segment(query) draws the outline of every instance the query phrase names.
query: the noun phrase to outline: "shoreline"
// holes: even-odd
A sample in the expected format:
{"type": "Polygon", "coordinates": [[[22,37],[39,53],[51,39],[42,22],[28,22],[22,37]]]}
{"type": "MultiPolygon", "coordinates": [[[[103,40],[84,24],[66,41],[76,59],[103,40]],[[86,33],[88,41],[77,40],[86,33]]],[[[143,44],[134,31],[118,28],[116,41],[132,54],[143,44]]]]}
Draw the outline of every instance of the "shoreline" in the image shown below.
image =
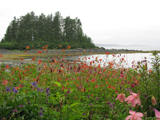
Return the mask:
{"type": "MultiPolygon", "coordinates": [[[[121,54],[126,53],[124,54],[137,53],[151,53],[154,51],[148,51],[136,50],[120,49],[121,50],[117,49],[107,49],[103,48],[91,49],[86,49],[79,48],[75,49],[70,49],[64,50],[59,49],[49,50],[43,51],[42,49],[36,50],[27,50],[27,53],[25,53],[25,50],[21,51],[22,50],[12,50],[0,49],[0,55],[4,56],[2,57],[0,57],[0,61],[5,60],[3,61],[7,60],[10,61],[10,60],[14,61],[18,61],[23,58],[23,59],[30,58],[30,59],[34,57],[35,56],[40,58],[41,57],[45,57],[62,56],[74,56],[87,55],[104,54],[121,54]],[[38,52],[41,51],[41,53],[38,52]]],[[[160,53],[160,51],[156,51],[159,53],[160,53]]]]}
{"type": "MultiPolygon", "coordinates": [[[[71,49],[63,51],[61,50],[50,50],[46,51],[38,50],[28,50],[26,54],[24,51],[16,50],[4,50],[1,53],[2,49],[0,49],[0,56],[2,53],[3,57],[0,57],[0,66],[3,62],[6,66],[7,64],[11,67],[15,66],[19,66],[19,67],[23,65],[28,63],[29,64],[36,63],[30,60],[21,60],[22,58],[25,59],[29,58],[30,59],[36,56],[37,58],[46,57],[50,58],[54,56],[70,56],[68,55],[74,56],[87,55],[104,54],[107,52],[110,54],[120,54],[127,53],[125,54],[136,53],[151,53],[154,51],[148,51],[134,50],[130,50],[120,49],[122,50],[112,49],[109,50],[105,49],[84,49],[80,48],[76,49],[71,49]],[[38,51],[42,51],[42,53],[38,53],[38,51]]],[[[160,52],[159,50],[158,52],[160,52]]]]}
{"type": "MultiPolygon", "coordinates": [[[[0,49],[0,54],[6,55],[9,54],[7,55],[14,54],[35,54],[39,52],[37,51],[42,51],[42,53],[48,54],[59,55],[64,54],[62,55],[67,54],[65,55],[72,54],[76,54],[80,53],[87,54],[93,53],[91,54],[105,54],[107,51],[109,54],[113,54],[128,53],[153,53],[151,52],[156,51],[154,50],[146,51],[141,50],[137,50],[121,49],[106,49],[102,47],[101,48],[91,49],[85,49],[81,48],[73,49],[67,49],[64,51],[63,51],[60,49],[54,49],[46,51],[41,50],[43,49],[31,50],[27,50],[27,53],[23,52],[26,50],[14,50],[0,49]]],[[[157,49],[156,52],[157,50],[159,54],[160,53],[159,49],[158,51],[157,49]]]]}

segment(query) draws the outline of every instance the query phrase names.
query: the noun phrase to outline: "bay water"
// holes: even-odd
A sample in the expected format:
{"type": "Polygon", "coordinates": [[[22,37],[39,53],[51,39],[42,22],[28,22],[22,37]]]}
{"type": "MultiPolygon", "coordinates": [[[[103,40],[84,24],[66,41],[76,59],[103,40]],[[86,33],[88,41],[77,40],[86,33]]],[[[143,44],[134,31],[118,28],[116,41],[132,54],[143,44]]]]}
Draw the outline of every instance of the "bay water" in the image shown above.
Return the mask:
{"type": "MultiPolygon", "coordinates": [[[[110,55],[104,54],[98,54],[84,55],[80,56],[66,57],[66,60],[72,61],[74,60],[78,60],[84,62],[89,65],[90,64],[92,64],[92,66],[98,66],[100,64],[101,67],[105,67],[112,63],[117,64],[115,67],[119,67],[132,68],[136,66],[138,62],[140,62],[144,64],[148,63],[147,64],[149,70],[150,69],[152,68],[152,64],[151,64],[153,56],[152,53],[124,53],[122,54],[108,54],[110,55]]],[[[160,55],[159,53],[158,55],[160,55]]]]}

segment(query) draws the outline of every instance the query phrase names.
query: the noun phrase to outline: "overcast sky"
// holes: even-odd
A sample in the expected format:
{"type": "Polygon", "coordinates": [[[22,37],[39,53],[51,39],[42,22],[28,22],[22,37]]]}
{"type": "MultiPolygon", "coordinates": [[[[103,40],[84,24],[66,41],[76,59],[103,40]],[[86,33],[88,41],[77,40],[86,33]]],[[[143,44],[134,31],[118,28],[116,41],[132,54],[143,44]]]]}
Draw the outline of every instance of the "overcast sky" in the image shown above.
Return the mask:
{"type": "Polygon", "coordinates": [[[3,0],[0,4],[0,40],[3,38],[5,33],[8,26],[15,16],[18,18],[21,16],[34,11],[35,15],[39,16],[42,12],[46,15],[52,14],[54,15],[58,10],[63,17],[70,16],[72,19],[77,17],[81,20],[82,24],[83,32],[93,39],[93,43],[106,44],[121,44],[125,45],[134,44],[138,44],[156,46],[160,46],[160,0],[3,0]]]}

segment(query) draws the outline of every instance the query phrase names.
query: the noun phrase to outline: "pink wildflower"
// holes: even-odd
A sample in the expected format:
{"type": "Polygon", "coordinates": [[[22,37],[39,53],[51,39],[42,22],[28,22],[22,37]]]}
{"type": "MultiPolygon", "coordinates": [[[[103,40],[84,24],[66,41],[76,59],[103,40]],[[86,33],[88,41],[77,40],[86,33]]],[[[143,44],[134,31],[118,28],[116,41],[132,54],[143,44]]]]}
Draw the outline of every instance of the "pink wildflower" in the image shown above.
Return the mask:
{"type": "Polygon", "coordinates": [[[129,102],[127,103],[130,104],[128,103],[132,103],[132,107],[135,107],[137,103],[140,105],[141,105],[141,100],[140,102],[139,94],[138,94],[131,92],[129,93],[133,94],[129,96],[124,100],[129,102]]]}
{"type": "Polygon", "coordinates": [[[160,120],[160,113],[158,110],[154,109],[155,113],[155,115],[158,119],[159,118],[158,120],[160,120]]]}
{"type": "Polygon", "coordinates": [[[128,112],[132,115],[127,116],[125,120],[142,120],[141,116],[142,118],[144,116],[142,113],[138,112],[137,113],[134,111],[130,111],[128,112]]]}
{"type": "Polygon", "coordinates": [[[123,102],[126,98],[125,99],[125,94],[122,93],[118,95],[116,99],[116,100],[120,100],[118,101],[123,102]]]}

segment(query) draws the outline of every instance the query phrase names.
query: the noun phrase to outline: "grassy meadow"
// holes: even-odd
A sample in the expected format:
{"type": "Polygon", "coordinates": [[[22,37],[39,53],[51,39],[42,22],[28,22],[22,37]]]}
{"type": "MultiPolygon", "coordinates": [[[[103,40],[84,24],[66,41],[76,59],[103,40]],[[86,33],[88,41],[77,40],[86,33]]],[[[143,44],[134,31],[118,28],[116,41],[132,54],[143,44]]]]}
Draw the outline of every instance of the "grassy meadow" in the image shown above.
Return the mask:
{"type": "MultiPolygon", "coordinates": [[[[42,60],[38,57],[43,53],[39,51],[36,55],[28,55],[31,59],[31,63],[23,65],[20,67],[10,67],[2,63],[0,66],[0,119],[3,120],[126,120],[142,120],[154,120],[160,118],[160,72],[159,65],[160,59],[156,51],[153,54],[154,58],[152,62],[152,69],[147,69],[147,61],[145,60],[137,62],[133,62],[133,68],[124,68],[121,64],[126,62],[120,55],[114,54],[113,56],[113,60],[108,63],[108,66],[101,67],[100,64],[102,60],[97,58],[89,64],[84,63],[79,61],[79,59],[73,62],[65,61],[65,50],[63,55],[53,56],[51,60],[42,60]],[[114,59],[118,59],[121,61],[117,64],[114,59]],[[9,73],[5,70],[9,70],[9,73]]],[[[23,55],[20,55],[16,58],[23,62],[23,55]]],[[[0,59],[4,58],[6,55],[1,54],[0,59]]],[[[42,48],[44,51],[48,48],[46,46],[42,48]]],[[[111,53],[105,52],[106,56],[111,53]]],[[[27,53],[28,45],[25,52],[27,53]]],[[[90,58],[84,57],[85,60],[90,58]]],[[[48,57],[46,53],[46,58],[48,57]]]]}

